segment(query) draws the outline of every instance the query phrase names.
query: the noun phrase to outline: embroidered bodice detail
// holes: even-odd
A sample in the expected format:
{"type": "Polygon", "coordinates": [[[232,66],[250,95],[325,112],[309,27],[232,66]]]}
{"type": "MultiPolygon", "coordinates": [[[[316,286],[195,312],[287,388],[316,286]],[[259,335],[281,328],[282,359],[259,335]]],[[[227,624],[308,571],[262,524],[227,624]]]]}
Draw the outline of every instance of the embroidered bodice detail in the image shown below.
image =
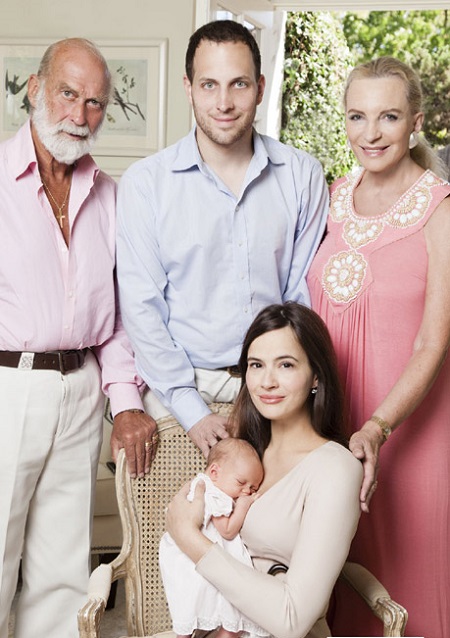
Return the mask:
{"type": "Polygon", "coordinates": [[[323,287],[328,296],[338,302],[347,302],[355,298],[361,289],[364,279],[367,266],[367,262],[363,256],[355,251],[344,251],[331,257],[325,267],[323,275],[323,287]]]}
{"type": "Polygon", "coordinates": [[[388,234],[392,239],[392,230],[399,229],[405,230],[421,222],[427,214],[432,197],[432,188],[445,183],[430,171],[426,171],[399,199],[390,209],[381,215],[370,217],[362,217],[356,214],[353,204],[353,193],[362,176],[362,169],[350,175],[336,187],[332,195],[330,206],[330,223],[342,224],[342,245],[337,244],[336,248],[341,250],[330,256],[324,267],[322,277],[322,286],[327,296],[336,303],[347,303],[355,299],[362,290],[368,267],[368,263],[362,250],[377,241],[382,246],[383,236],[388,234]]]}

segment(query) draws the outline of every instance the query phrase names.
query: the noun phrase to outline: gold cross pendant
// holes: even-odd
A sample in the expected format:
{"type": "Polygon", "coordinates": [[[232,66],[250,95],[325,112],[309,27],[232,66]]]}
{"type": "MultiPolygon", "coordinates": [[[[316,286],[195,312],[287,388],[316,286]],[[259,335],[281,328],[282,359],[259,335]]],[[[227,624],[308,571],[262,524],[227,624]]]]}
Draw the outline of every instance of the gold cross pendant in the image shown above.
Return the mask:
{"type": "Polygon", "coordinates": [[[63,214],[61,209],[59,209],[58,212],[57,216],[59,224],[61,229],[63,229],[63,221],[65,218],[65,214],[63,214]]]}

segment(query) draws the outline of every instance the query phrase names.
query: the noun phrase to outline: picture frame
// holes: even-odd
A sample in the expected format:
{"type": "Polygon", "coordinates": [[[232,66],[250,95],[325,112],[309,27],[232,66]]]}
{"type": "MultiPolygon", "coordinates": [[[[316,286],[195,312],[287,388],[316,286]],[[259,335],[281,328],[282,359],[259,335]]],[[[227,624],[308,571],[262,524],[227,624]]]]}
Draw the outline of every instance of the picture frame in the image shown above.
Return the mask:
{"type": "MultiPolygon", "coordinates": [[[[164,148],[166,135],[167,54],[167,39],[161,39],[132,41],[95,41],[105,57],[111,72],[114,91],[94,151],[95,157],[111,157],[128,158],[143,157],[164,148]]],[[[40,59],[50,43],[45,40],[0,40],[0,75],[3,87],[0,111],[0,139],[4,140],[13,135],[28,118],[29,104],[26,96],[28,76],[37,72],[40,59]]]]}

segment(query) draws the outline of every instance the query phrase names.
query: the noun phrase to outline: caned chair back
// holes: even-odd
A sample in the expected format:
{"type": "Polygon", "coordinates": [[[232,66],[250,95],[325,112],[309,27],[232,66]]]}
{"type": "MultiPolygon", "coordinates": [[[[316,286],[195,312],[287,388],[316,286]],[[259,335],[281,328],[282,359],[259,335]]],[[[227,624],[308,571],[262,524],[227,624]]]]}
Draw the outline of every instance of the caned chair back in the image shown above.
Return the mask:
{"type": "MultiPolygon", "coordinates": [[[[138,636],[151,636],[171,629],[171,621],[159,571],[158,554],[160,540],[165,530],[165,515],[167,505],[182,486],[205,468],[205,458],[173,417],[167,417],[158,422],[159,441],[156,455],[149,474],[142,478],[130,479],[126,469],[126,461],[123,452],[119,456],[116,473],[117,495],[124,536],[122,552],[114,562],[123,565],[125,581],[127,621],[129,635],[138,636]]],[[[211,410],[227,417],[233,408],[231,404],[211,404],[211,410]]]]}

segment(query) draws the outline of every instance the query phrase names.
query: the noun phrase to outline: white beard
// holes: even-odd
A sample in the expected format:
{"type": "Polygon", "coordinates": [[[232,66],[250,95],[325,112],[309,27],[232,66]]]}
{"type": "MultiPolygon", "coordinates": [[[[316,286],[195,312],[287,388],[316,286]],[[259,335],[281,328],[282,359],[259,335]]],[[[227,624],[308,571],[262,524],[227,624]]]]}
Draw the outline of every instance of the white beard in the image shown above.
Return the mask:
{"type": "Polygon", "coordinates": [[[45,102],[44,85],[42,85],[36,97],[36,106],[32,112],[31,117],[32,122],[38,136],[43,145],[58,162],[69,165],[74,163],[83,156],[89,154],[97,137],[100,127],[100,125],[94,133],[91,133],[88,126],[78,126],[72,123],[64,122],[53,124],[49,121],[47,107],[45,102]],[[68,138],[64,133],[72,134],[84,137],[85,139],[79,140],[75,140],[68,138]]]}

